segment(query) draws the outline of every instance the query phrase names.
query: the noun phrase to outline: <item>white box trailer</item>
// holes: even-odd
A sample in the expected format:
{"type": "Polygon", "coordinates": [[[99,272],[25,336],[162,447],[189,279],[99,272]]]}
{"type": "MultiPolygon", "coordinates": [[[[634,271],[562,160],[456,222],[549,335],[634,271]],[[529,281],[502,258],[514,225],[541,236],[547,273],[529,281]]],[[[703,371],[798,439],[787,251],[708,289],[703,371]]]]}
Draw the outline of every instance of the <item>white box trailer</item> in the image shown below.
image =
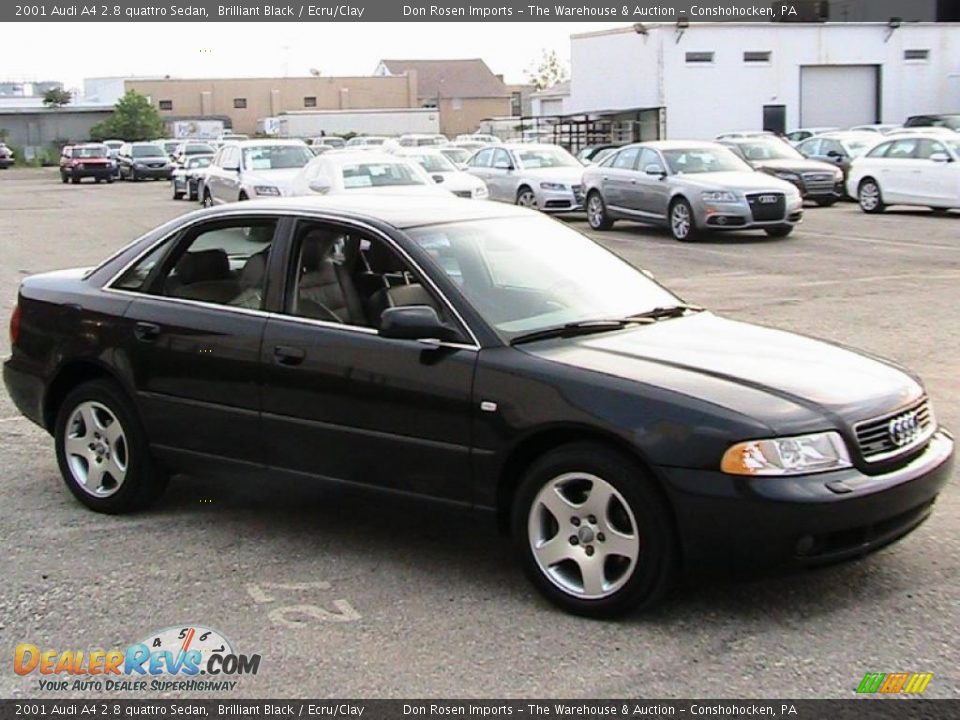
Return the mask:
{"type": "Polygon", "coordinates": [[[360,135],[381,135],[394,136],[409,133],[421,133],[430,134],[439,132],[439,114],[437,109],[408,109],[335,110],[321,111],[293,111],[279,115],[279,136],[310,138],[324,135],[342,135],[348,133],[360,135]]]}

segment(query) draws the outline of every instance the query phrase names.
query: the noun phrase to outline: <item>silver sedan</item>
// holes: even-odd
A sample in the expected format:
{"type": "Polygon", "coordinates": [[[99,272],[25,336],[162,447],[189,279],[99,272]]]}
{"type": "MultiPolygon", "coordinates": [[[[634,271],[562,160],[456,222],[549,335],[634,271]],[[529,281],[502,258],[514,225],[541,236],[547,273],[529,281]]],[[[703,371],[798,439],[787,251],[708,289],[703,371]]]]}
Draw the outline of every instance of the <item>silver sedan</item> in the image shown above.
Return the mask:
{"type": "Polygon", "coordinates": [[[584,170],[583,181],[589,224],[596,230],[609,229],[617,219],[667,226],[676,240],[692,241],[706,231],[763,229],[772,237],[787,236],[802,219],[802,199],[798,190],[790,183],[754,170],[724,146],[709,142],[657,141],[626,146],[600,164],[584,170]]]}
{"type": "Polygon", "coordinates": [[[583,164],[558,145],[531,143],[506,143],[481,149],[467,161],[466,171],[484,181],[487,186],[490,199],[538,209],[547,212],[569,212],[581,209],[583,200],[581,181],[583,164]]]}

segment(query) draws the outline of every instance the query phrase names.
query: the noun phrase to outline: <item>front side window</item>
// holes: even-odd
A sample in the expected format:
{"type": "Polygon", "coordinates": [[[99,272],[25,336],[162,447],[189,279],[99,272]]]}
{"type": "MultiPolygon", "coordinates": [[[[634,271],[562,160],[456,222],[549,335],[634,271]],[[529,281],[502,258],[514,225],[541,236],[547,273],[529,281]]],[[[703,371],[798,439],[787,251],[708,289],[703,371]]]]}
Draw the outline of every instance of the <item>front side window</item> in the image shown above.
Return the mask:
{"type": "Polygon", "coordinates": [[[661,159],[657,152],[648,148],[644,148],[641,154],[638,166],[639,169],[645,171],[649,168],[656,168],[657,171],[661,173],[665,172],[661,159]]]}
{"type": "Polygon", "coordinates": [[[937,141],[925,139],[919,141],[916,152],[916,158],[921,159],[930,159],[935,154],[947,154],[947,149],[943,144],[937,141]]]}
{"type": "Polygon", "coordinates": [[[122,274],[112,285],[113,289],[118,289],[136,292],[143,292],[148,278],[153,270],[170,249],[176,236],[174,235],[162,241],[122,274]]]}
{"type": "Polygon", "coordinates": [[[485,149],[478,152],[472,157],[468,163],[472,167],[489,167],[493,156],[493,149],[485,149]]]}
{"type": "Polygon", "coordinates": [[[526,218],[492,219],[413,228],[406,231],[412,240],[428,252],[437,272],[444,273],[458,286],[464,298],[505,342],[530,332],[586,320],[620,318],[679,303],[678,299],[628,263],[576,231],[554,220],[535,216],[526,218]]]}
{"type": "Polygon", "coordinates": [[[917,145],[917,141],[913,139],[902,139],[894,142],[887,151],[885,157],[889,159],[910,159],[914,157],[914,153],[917,145]]]}
{"type": "Polygon", "coordinates": [[[276,220],[259,218],[216,223],[191,231],[189,237],[164,264],[160,276],[151,286],[157,295],[250,309],[262,309],[268,259],[274,236],[276,220]]]}

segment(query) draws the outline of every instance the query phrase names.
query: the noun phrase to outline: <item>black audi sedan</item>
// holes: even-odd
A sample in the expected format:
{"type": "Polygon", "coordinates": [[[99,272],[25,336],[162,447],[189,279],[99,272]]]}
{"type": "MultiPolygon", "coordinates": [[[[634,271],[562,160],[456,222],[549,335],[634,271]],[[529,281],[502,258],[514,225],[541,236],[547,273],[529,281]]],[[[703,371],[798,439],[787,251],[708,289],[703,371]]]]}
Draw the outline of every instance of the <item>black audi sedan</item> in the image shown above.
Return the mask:
{"type": "Polygon", "coordinates": [[[4,365],[4,381],[20,412],[53,434],[58,464],[69,491],[95,512],[116,513],[141,509],[159,496],[170,473],[308,477],[421,495],[496,512],[531,580],[546,597],[570,612],[605,617],[656,603],[679,571],[735,566],[808,566],[860,556],[904,536],[925,520],[950,475],[954,442],[939,425],[920,380],[896,365],[828,343],[720,317],[681,299],[578,231],[530,210],[452,198],[357,197],[252,201],[187,214],[152,231],[96,267],[47,273],[24,279],[11,322],[12,355],[4,365]]]}
{"type": "Polygon", "coordinates": [[[720,141],[755,169],[787,181],[796,186],[805,200],[810,200],[821,206],[829,206],[834,204],[845,195],[843,182],[844,178],[842,171],[828,163],[807,158],[787,142],[775,137],[756,137],[727,139],[720,141]]]}

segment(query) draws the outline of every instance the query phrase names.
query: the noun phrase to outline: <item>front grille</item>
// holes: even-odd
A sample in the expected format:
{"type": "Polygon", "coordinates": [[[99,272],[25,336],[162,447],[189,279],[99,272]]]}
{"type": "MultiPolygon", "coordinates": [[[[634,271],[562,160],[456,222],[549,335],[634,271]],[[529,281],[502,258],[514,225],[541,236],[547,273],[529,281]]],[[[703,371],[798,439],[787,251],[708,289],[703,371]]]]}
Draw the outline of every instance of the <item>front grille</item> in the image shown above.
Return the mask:
{"type": "Polygon", "coordinates": [[[149,163],[147,167],[157,169],[165,167],[163,163],[149,163]]]}
{"type": "Polygon", "coordinates": [[[835,185],[834,177],[832,174],[816,172],[809,172],[802,175],[805,187],[808,193],[820,193],[833,192],[835,185]]]}
{"type": "Polygon", "coordinates": [[[456,196],[463,198],[468,198],[468,199],[472,197],[472,191],[468,190],[462,190],[460,191],[453,191],[456,196]]]}
{"type": "Polygon", "coordinates": [[[583,200],[583,190],[582,185],[573,185],[572,189],[575,200],[577,204],[582,204],[583,200]]]}
{"type": "Polygon", "coordinates": [[[761,193],[749,194],[746,196],[751,210],[754,221],[768,221],[783,220],[785,212],[785,197],[783,193],[761,193]]]}
{"type": "Polygon", "coordinates": [[[927,398],[923,398],[909,406],[878,418],[857,423],[854,428],[860,452],[867,462],[877,462],[906,453],[922,445],[928,440],[935,430],[935,420],[927,398]]]}

